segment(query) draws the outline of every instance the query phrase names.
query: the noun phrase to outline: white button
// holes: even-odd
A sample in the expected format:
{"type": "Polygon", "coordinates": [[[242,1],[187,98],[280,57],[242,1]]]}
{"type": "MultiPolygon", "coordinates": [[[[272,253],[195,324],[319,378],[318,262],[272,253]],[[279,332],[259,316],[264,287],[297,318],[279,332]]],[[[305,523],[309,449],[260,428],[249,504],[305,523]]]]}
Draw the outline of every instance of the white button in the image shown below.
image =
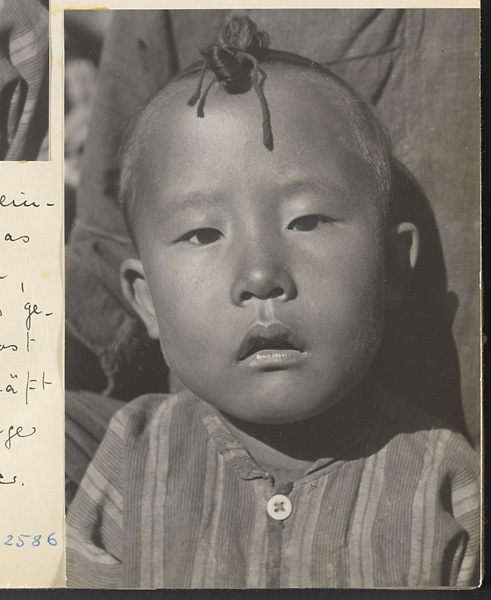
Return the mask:
{"type": "Polygon", "coordinates": [[[289,517],[292,511],[292,503],[288,497],[280,494],[276,494],[270,499],[267,504],[267,511],[269,516],[276,520],[283,520],[289,517]]]}

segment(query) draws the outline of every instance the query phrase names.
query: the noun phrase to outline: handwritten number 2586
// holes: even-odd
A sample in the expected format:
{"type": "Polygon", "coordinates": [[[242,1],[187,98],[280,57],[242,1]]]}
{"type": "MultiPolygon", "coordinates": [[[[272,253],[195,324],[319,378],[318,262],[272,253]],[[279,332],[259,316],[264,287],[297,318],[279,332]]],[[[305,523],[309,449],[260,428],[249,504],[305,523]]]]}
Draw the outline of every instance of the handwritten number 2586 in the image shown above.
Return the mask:
{"type": "MultiPolygon", "coordinates": [[[[16,547],[22,547],[29,544],[26,543],[27,539],[32,537],[33,539],[30,545],[34,547],[38,547],[41,545],[42,535],[35,535],[33,536],[25,534],[21,534],[17,536],[17,540],[18,540],[15,544],[16,547]]],[[[54,536],[56,532],[52,532],[46,539],[47,543],[52,546],[57,546],[57,541],[54,536]]],[[[14,535],[7,535],[7,539],[3,544],[7,546],[12,546],[14,545],[13,541],[14,535]]]]}

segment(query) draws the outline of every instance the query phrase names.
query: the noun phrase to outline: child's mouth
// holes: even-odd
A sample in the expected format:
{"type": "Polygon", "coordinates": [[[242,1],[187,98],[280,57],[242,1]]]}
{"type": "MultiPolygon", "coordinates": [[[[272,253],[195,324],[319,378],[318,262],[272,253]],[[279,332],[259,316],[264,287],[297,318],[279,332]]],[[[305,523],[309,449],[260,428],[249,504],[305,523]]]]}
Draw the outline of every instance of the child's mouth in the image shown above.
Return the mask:
{"type": "Polygon", "coordinates": [[[271,368],[280,368],[288,366],[298,362],[304,358],[304,352],[305,348],[303,343],[292,330],[280,323],[270,323],[268,324],[257,324],[247,332],[240,346],[238,356],[238,362],[249,366],[271,368]]]}

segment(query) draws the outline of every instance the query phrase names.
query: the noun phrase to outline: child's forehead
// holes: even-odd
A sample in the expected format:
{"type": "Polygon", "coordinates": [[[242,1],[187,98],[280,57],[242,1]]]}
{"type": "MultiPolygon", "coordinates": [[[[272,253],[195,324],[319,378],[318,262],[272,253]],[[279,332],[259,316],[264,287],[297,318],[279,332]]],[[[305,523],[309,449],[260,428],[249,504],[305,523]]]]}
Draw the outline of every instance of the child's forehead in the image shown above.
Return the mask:
{"type": "MultiPolygon", "coordinates": [[[[339,86],[321,74],[308,72],[297,67],[273,64],[264,67],[262,85],[271,116],[273,135],[276,139],[275,151],[279,150],[279,140],[283,137],[304,137],[305,132],[313,130],[324,133],[334,141],[341,140],[353,149],[360,134],[346,107],[346,91],[340,103],[339,86]]],[[[261,135],[263,117],[258,97],[253,89],[244,94],[227,94],[217,82],[212,83],[207,93],[204,108],[204,119],[197,117],[196,108],[188,106],[187,101],[197,86],[198,74],[175,81],[154,100],[153,112],[155,116],[154,122],[150,129],[150,135],[159,130],[163,135],[153,139],[163,150],[182,144],[184,139],[192,138],[199,134],[202,120],[214,118],[220,121],[220,127],[210,129],[209,137],[227,135],[240,144],[244,139],[244,129],[251,129],[261,135]]],[[[318,146],[322,136],[317,135],[310,138],[312,147],[318,146]]],[[[205,80],[204,88],[210,83],[213,75],[209,75],[209,81],[205,80]]]]}
{"type": "Polygon", "coordinates": [[[268,206],[293,206],[294,199],[325,197],[350,205],[357,212],[373,202],[379,191],[372,169],[346,143],[346,135],[339,131],[340,111],[335,107],[329,109],[313,100],[308,102],[300,80],[293,88],[297,96],[292,95],[285,99],[285,90],[293,87],[280,82],[276,87],[270,86],[267,97],[271,112],[275,144],[274,150],[270,151],[263,145],[262,112],[255,92],[232,96],[216,87],[208,93],[204,118],[198,118],[195,109],[186,105],[193,82],[180,90],[173,90],[161,105],[150,128],[145,155],[139,175],[139,189],[148,202],[156,202],[166,214],[198,206],[221,207],[222,214],[234,212],[246,213],[249,198],[268,198],[268,206]]]}
{"type": "MultiPolygon", "coordinates": [[[[251,193],[263,194],[270,190],[270,197],[280,193],[283,188],[314,181],[342,191],[341,197],[350,197],[357,203],[381,206],[379,198],[383,196],[378,178],[360,142],[363,137],[351,121],[345,106],[334,100],[335,86],[328,85],[319,77],[295,69],[264,69],[264,90],[270,111],[275,150],[269,151],[263,143],[263,115],[258,97],[254,90],[240,94],[227,94],[215,81],[207,92],[203,119],[197,116],[196,107],[189,106],[187,101],[196,88],[197,76],[191,76],[174,82],[154,99],[147,112],[145,130],[139,141],[140,150],[138,162],[133,164],[133,171],[137,173],[137,184],[144,197],[160,198],[159,202],[171,210],[170,198],[205,193],[215,198],[220,196],[235,197],[241,189],[251,193]]],[[[204,90],[212,79],[211,74],[204,84],[204,90]]]]}

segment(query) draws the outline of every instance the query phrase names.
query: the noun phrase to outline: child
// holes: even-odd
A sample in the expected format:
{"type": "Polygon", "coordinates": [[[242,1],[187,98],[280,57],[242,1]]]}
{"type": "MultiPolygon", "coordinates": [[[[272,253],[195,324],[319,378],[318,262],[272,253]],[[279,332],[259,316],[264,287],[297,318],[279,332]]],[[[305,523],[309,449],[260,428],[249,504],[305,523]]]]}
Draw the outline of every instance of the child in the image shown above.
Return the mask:
{"type": "Polygon", "coordinates": [[[266,37],[245,17],[228,21],[216,45],[209,48],[202,63],[185,71],[152,98],[132,123],[123,148],[120,180],[122,206],[141,260],[126,260],[121,271],[125,294],[153,337],[160,340],[167,363],[187,390],[174,396],[145,396],[129,404],[115,416],[69,512],[67,532],[68,584],[79,587],[216,588],[468,586],[477,584],[479,520],[477,460],[463,438],[411,404],[386,392],[373,373],[383,334],[385,310],[396,309],[417,257],[418,235],[413,223],[398,222],[396,201],[391,197],[391,155],[385,133],[367,103],[330,72],[303,57],[267,49],[266,37]]]}

